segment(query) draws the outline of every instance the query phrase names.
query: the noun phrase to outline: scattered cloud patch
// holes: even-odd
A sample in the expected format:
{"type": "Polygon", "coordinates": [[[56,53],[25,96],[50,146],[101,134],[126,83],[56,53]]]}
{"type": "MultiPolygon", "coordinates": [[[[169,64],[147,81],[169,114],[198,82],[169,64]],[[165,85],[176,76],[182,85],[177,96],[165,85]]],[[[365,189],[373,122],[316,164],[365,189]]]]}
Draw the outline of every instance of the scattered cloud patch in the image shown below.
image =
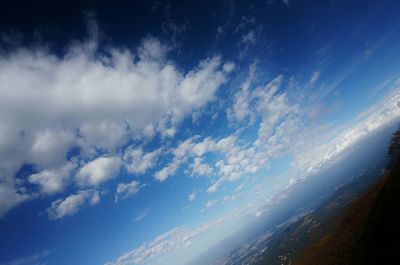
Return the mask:
{"type": "Polygon", "coordinates": [[[216,181],[216,182],[211,185],[207,190],[208,193],[213,193],[217,191],[219,186],[221,185],[221,182],[216,181]]]}
{"type": "Polygon", "coordinates": [[[29,196],[23,193],[23,191],[20,191],[14,187],[9,185],[9,184],[0,183],[0,218],[4,216],[7,211],[21,203],[29,199],[29,196]]]}
{"type": "Polygon", "coordinates": [[[75,163],[67,162],[66,164],[58,168],[50,169],[46,169],[38,173],[33,174],[29,176],[29,181],[30,183],[39,185],[40,189],[43,194],[53,194],[62,191],[68,183],[73,170],[76,168],[75,163]]]}
{"type": "Polygon", "coordinates": [[[320,72],[318,71],[314,71],[311,76],[310,81],[311,84],[315,83],[319,78],[320,74],[320,72]]]}
{"type": "Polygon", "coordinates": [[[249,31],[241,36],[241,41],[245,46],[254,45],[256,43],[256,39],[255,32],[252,30],[249,31]]]}
{"type": "Polygon", "coordinates": [[[144,153],[142,149],[136,149],[132,147],[128,147],[125,151],[124,157],[123,157],[126,164],[126,168],[130,173],[139,174],[144,174],[147,170],[151,168],[155,165],[157,157],[161,154],[161,149],[158,149],[154,151],[148,153],[144,153]]]}
{"type": "Polygon", "coordinates": [[[174,174],[179,167],[180,165],[180,161],[174,161],[170,163],[165,167],[159,171],[156,172],[154,176],[156,180],[160,181],[161,182],[165,181],[168,177],[174,174]]]}
{"type": "Polygon", "coordinates": [[[143,184],[142,186],[138,181],[133,180],[132,182],[128,183],[119,183],[117,187],[115,198],[115,201],[118,202],[119,200],[123,200],[128,198],[135,194],[142,188],[146,185],[143,184]]]}
{"type": "Polygon", "coordinates": [[[197,195],[197,191],[192,192],[190,195],[189,193],[188,200],[190,201],[194,201],[196,199],[197,195]]]}
{"type": "Polygon", "coordinates": [[[117,177],[119,173],[121,165],[121,160],[117,157],[100,157],[84,165],[79,171],[76,176],[77,183],[81,186],[96,186],[111,179],[113,179],[117,177]]]}
{"type": "Polygon", "coordinates": [[[203,176],[210,176],[213,172],[213,168],[207,164],[203,163],[202,160],[204,160],[200,157],[196,157],[194,160],[194,162],[191,166],[192,171],[192,175],[203,176]]]}
{"type": "Polygon", "coordinates": [[[134,218],[135,223],[136,222],[139,222],[143,220],[151,211],[151,208],[148,208],[146,209],[134,218]]]}
{"type": "Polygon", "coordinates": [[[59,199],[52,202],[50,208],[47,209],[47,212],[50,220],[55,220],[59,219],[76,214],[79,210],[86,206],[92,206],[96,204],[100,201],[100,192],[93,190],[81,190],[74,194],[72,194],[67,197],[63,199],[59,199]]]}
{"type": "Polygon", "coordinates": [[[210,200],[206,203],[205,208],[210,208],[214,206],[217,202],[217,200],[210,200]]]}
{"type": "Polygon", "coordinates": [[[0,264],[3,265],[46,265],[47,263],[46,259],[51,255],[52,251],[50,250],[45,250],[43,251],[29,256],[21,257],[17,258],[8,262],[2,263],[0,264]]]}

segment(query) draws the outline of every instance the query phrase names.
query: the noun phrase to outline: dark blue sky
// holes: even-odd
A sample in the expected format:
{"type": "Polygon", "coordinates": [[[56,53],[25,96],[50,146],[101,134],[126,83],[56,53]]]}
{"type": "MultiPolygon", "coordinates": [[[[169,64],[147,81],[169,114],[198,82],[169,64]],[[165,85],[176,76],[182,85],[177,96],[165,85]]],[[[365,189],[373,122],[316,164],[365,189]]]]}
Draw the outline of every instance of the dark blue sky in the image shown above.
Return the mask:
{"type": "Polygon", "coordinates": [[[117,3],[106,3],[102,1],[76,1],[80,3],[57,3],[53,1],[23,2],[8,3],[1,11],[0,24],[3,31],[13,33],[27,44],[31,45],[40,41],[51,42],[51,47],[61,53],[60,49],[70,44],[70,40],[84,38],[87,33],[86,25],[88,16],[94,15],[103,35],[102,45],[135,46],[146,36],[154,35],[166,42],[176,40],[180,49],[174,53],[184,65],[194,63],[206,55],[217,53],[232,59],[243,48],[233,44],[242,38],[237,29],[245,17],[249,20],[254,17],[255,21],[242,24],[253,24],[257,37],[257,49],[252,49],[253,56],[269,56],[270,60],[281,69],[288,68],[297,71],[305,64],[315,63],[315,51],[322,48],[321,44],[328,45],[335,41],[335,48],[340,49],[341,53],[351,54],[365,48],[368,42],[372,43],[382,38],[382,35],[399,27],[396,13],[398,5],[396,1],[290,1],[290,9],[280,1],[249,1],[245,3],[238,1],[222,1],[218,4],[211,1],[171,1],[164,3],[153,1],[146,3],[139,1],[117,1],[117,3]],[[220,26],[223,30],[221,37],[216,39],[217,30],[220,26]]]}

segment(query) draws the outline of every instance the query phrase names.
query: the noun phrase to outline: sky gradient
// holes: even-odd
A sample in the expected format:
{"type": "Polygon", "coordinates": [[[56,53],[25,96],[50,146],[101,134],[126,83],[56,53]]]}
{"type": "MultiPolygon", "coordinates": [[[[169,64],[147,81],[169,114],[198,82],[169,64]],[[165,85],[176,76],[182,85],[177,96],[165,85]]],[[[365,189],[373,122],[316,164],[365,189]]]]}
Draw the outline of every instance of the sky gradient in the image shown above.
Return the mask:
{"type": "Polygon", "coordinates": [[[400,37],[397,1],[270,1],[223,1],[217,4],[212,1],[183,1],[103,4],[83,3],[78,4],[45,2],[41,5],[29,3],[4,6],[0,14],[0,264],[104,264],[111,265],[134,264],[187,264],[210,247],[264,214],[267,207],[278,204],[291,187],[340,161],[341,155],[361,140],[398,122],[400,115],[400,37]]]}

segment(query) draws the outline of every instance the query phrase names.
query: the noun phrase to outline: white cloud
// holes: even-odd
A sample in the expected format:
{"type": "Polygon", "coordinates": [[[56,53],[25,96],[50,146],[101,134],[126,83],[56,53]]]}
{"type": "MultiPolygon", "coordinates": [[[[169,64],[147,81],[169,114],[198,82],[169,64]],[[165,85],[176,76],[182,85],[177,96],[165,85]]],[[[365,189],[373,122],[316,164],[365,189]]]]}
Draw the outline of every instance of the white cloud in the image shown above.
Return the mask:
{"type": "Polygon", "coordinates": [[[200,212],[203,213],[207,210],[215,205],[218,201],[217,199],[213,200],[208,200],[206,204],[205,203],[204,207],[200,209],[200,212]]]}
{"type": "Polygon", "coordinates": [[[295,134],[296,124],[296,121],[288,118],[282,120],[279,124],[271,123],[271,130],[276,127],[272,135],[264,141],[270,144],[258,146],[261,141],[260,135],[252,147],[247,144],[240,146],[235,135],[231,135],[218,140],[208,137],[201,140],[198,136],[191,137],[180,143],[171,151],[174,155],[171,161],[163,168],[154,174],[157,180],[163,181],[173,174],[184,164],[187,166],[188,170],[183,171],[187,174],[198,175],[219,176],[218,180],[214,182],[208,189],[209,194],[215,192],[220,185],[225,181],[235,181],[250,174],[254,174],[260,169],[267,165],[269,158],[277,156],[289,145],[290,141],[284,134],[286,132],[295,134]],[[216,154],[219,160],[215,161],[211,160],[209,154],[216,154]],[[190,163],[190,158],[193,158],[193,163],[190,163]],[[208,161],[204,164],[202,161],[208,161]]]}
{"type": "MultiPolygon", "coordinates": [[[[0,58],[0,161],[0,181],[8,185],[2,185],[3,189],[9,188],[11,194],[16,188],[15,173],[25,164],[33,164],[41,173],[32,177],[32,181],[48,187],[41,186],[44,193],[51,193],[62,189],[63,184],[53,182],[54,171],[67,163],[66,155],[72,147],[80,150],[75,159],[80,162],[94,160],[99,150],[107,156],[114,156],[117,149],[133,138],[152,137],[159,133],[162,137],[170,137],[174,135],[180,122],[184,118],[214,99],[217,91],[227,80],[227,75],[234,70],[234,63],[223,62],[219,56],[203,59],[195,68],[184,71],[169,59],[168,48],[155,38],[145,38],[137,49],[131,50],[118,47],[100,50],[94,27],[88,40],[81,42],[75,41],[61,57],[44,48],[38,47],[31,49],[21,48],[11,51],[0,58]],[[50,188],[50,182],[56,186],[50,188]]],[[[146,171],[154,161],[144,155],[143,160],[127,168],[134,173],[141,173],[146,171]]],[[[94,185],[98,183],[93,177],[85,184],[94,185]]],[[[8,206],[18,205],[17,200],[8,206]]]]}
{"type": "Polygon", "coordinates": [[[29,182],[35,184],[39,185],[42,193],[47,194],[53,194],[63,190],[67,184],[69,180],[72,170],[75,169],[76,165],[69,162],[64,165],[58,168],[52,169],[46,169],[38,173],[29,176],[29,182]]]}
{"type": "Polygon", "coordinates": [[[161,182],[165,181],[168,177],[174,174],[179,167],[181,162],[179,161],[174,161],[170,163],[165,167],[159,171],[156,172],[154,176],[156,180],[160,181],[161,182]]]}
{"type": "Polygon", "coordinates": [[[284,80],[282,75],[279,75],[271,81],[264,87],[259,87],[255,89],[251,89],[251,87],[255,72],[255,66],[254,64],[250,66],[249,75],[242,85],[240,90],[235,94],[233,106],[227,111],[228,118],[231,122],[235,121],[240,124],[245,121],[246,118],[250,117],[250,121],[252,124],[257,116],[262,118],[258,133],[259,135],[256,145],[266,141],[272,134],[274,128],[281,120],[284,116],[292,112],[296,111],[296,106],[291,106],[285,93],[278,93],[278,89],[281,87],[284,80]]]}
{"type": "Polygon", "coordinates": [[[391,96],[378,103],[365,112],[361,114],[355,122],[346,129],[342,129],[340,132],[330,136],[330,141],[323,140],[324,142],[317,144],[316,143],[315,139],[311,139],[315,147],[311,149],[308,147],[308,155],[300,154],[303,151],[299,150],[295,155],[295,161],[294,166],[302,170],[307,175],[317,171],[324,167],[328,166],[331,162],[339,160],[343,152],[365,137],[399,120],[400,116],[400,95],[399,93],[400,87],[395,87],[391,96]]]}
{"type": "Polygon", "coordinates": [[[139,222],[143,220],[151,211],[151,208],[147,208],[133,219],[135,220],[133,221],[139,222]]]}
{"type": "Polygon", "coordinates": [[[218,188],[221,184],[221,182],[217,181],[211,185],[207,190],[208,193],[212,193],[216,192],[218,188]]]}
{"type": "MultiPolygon", "coordinates": [[[[208,137],[203,139],[199,136],[193,136],[180,143],[172,152],[174,156],[171,162],[156,174],[156,178],[164,180],[175,173],[184,162],[189,168],[183,172],[193,175],[207,175],[212,172],[216,172],[217,180],[213,179],[211,184],[207,190],[208,193],[214,193],[226,181],[236,181],[256,173],[267,166],[270,159],[281,156],[293,146],[295,140],[299,139],[299,131],[302,127],[298,111],[298,106],[290,103],[287,94],[279,91],[284,81],[283,76],[279,75],[263,87],[252,88],[252,83],[255,70],[255,63],[250,68],[249,75],[235,96],[233,105],[227,112],[228,118],[232,124],[236,122],[240,125],[246,121],[252,125],[259,121],[257,138],[252,142],[240,141],[238,136],[232,135],[218,140],[208,137]],[[218,160],[211,160],[209,153],[213,153],[218,160]],[[193,163],[190,163],[190,158],[193,158],[193,163]],[[201,161],[207,161],[206,165],[201,161]]],[[[241,130],[247,129],[242,126],[241,130]]]]}
{"type": "Polygon", "coordinates": [[[258,138],[255,145],[260,145],[271,137],[273,133],[273,129],[281,122],[284,117],[293,112],[296,112],[297,106],[289,103],[286,93],[276,93],[282,84],[283,80],[283,76],[279,75],[269,83],[263,88],[256,89],[253,93],[253,97],[256,98],[256,107],[257,111],[262,117],[262,121],[259,128],[258,133],[258,138]]]}
{"type": "Polygon", "coordinates": [[[176,251],[187,247],[191,245],[193,240],[198,234],[193,232],[184,227],[178,227],[171,230],[166,233],[159,236],[152,241],[142,244],[140,247],[133,250],[125,253],[118,258],[115,262],[105,263],[108,265],[117,265],[140,264],[149,264],[157,258],[161,256],[166,253],[171,254],[176,251]]]}
{"type": "Polygon", "coordinates": [[[232,62],[228,62],[229,63],[225,63],[223,66],[223,71],[227,73],[229,73],[233,71],[234,69],[235,71],[235,67],[236,67],[234,63],[232,62]]]}
{"type": "Polygon", "coordinates": [[[8,184],[4,183],[0,183],[0,218],[4,216],[7,211],[19,204],[29,199],[29,196],[17,190],[13,187],[8,184]]]}
{"type": "Polygon", "coordinates": [[[246,46],[252,45],[256,43],[255,31],[251,30],[246,33],[242,35],[242,37],[241,42],[246,46]]]}
{"type": "Polygon", "coordinates": [[[262,216],[264,212],[262,211],[256,211],[254,214],[255,217],[257,218],[261,216],[261,214],[262,216]]]}
{"type": "Polygon", "coordinates": [[[242,16],[240,22],[236,28],[235,27],[234,33],[239,34],[240,34],[239,45],[241,49],[240,48],[239,58],[243,58],[249,50],[249,48],[255,45],[257,41],[257,36],[259,36],[262,30],[262,27],[256,25],[256,18],[252,16],[251,17],[243,16],[242,16]]]}
{"type": "Polygon", "coordinates": [[[117,147],[125,143],[128,137],[128,131],[127,124],[122,122],[104,121],[92,122],[88,121],[82,125],[79,129],[81,133],[85,140],[85,143],[92,147],[100,149],[109,150],[113,150],[117,147]]]}
{"type": "Polygon", "coordinates": [[[160,181],[164,181],[165,180],[176,172],[183,162],[187,162],[190,157],[194,157],[194,163],[190,167],[192,171],[192,175],[198,174],[199,175],[205,175],[213,172],[212,167],[206,164],[200,162],[202,161],[201,156],[211,152],[222,152],[220,153],[228,152],[232,146],[234,141],[234,137],[230,136],[219,140],[215,140],[209,137],[204,139],[201,141],[196,142],[199,138],[198,136],[190,137],[190,138],[182,142],[180,142],[178,146],[172,150],[174,156],[171,162],[169,163],[163,168],[155,173],[155,178],[160,181]]]}
{"type": "Polygon", "coordinates": [[[147,153],[144,153],[142,149],[136,149],[132,147],[128,147],[125,151],[124,157],[123,158],[126,163],[126,167],[128,171],[128,172],[138,174],[144,174],[148,169],[153,167],[155,165],[157,157],[160,155],[161,151],[160,149],[147,153]]]}
{"type": "Polygon", "coordinates": [[[117,157],[100,157],[84,165],[79,171],[76,176],[77,183],[81,186],[96,186],[102,183],[114,178],[118,176],[120,170],[121,164],[121,160],[117,157]]]}
{"type": "Polygon", "coordinates": [[[64,156],[68,150],[69,147],[73,142],[74,135],[70,132],[67,132],[60,129],[54,130],[50,130],[41,130],[35,133],[29,155],[29,160],[33,163],[38,165],[43,168],[44,167],[48,167],[61,164],[65,161],[64,156]]]}
{"type": "Polygon", "coordinates": [[[197,196],[197,192],[196,191],[192,192],[188,197],[189,202],[190,201],[194,201],[195,200],[197,196]]]}
{"type": "Polygon", "coordinates": [[[142,244],[138,247],[121,255],[116,261],[106,263],[106,265],[121,265],[136,264],[140,265],[161,264],[171,264],[170,261],[165,259],[165,255],[172,256],[179,251],[183,251],[187,250],[194,245],[205,236],[212,231],[221,227],[225,221],[230,220],[234,217],[236,213],[205,222],[200,224],[192,228],[182,226],[174,228],[159,236],[153,240],[142,244]]]}
{"type": "Polygon", "coordinates": [[[249,90],[254,77],[255,71],[255,64],[252,64],[250,67],[248,76],[242,85],[240,91],[237,92],[234,97],[234,101],[233,106],[229,108],[227,112],[228,118],[231,122],[236,121],[240,123],[248,117],[252,116],[252,112],[250,109],[250,100],[251,94],[249,90]]]}
{"type": "Polygon", "coordinates": [[[203,158],[199,157],[194,158],[194,162],[191,166],[192,170],[192,175],[203,176],[210,176],[213,172],[213,168],[209,166],[209,165],[202,162],[203,158]]]}
{"type": "Polygon", "coordinates": [[[47,261],[46,260],[51,253],[53,251],[49,250],[44,250],[44,251],[31,255],[17,258],[8,262],[2,263],[0,264],[3,265],[43,265],[47,264],[47,261]]]}
{"type": "Polygon", "coordinates": [[[163,61],[167,55],[168,47],[165,46],[160,43],[159,40],[153,37],[150,37],[144,41],[142,45],[138,48],[138,52],[139,56],[142,60],[150,60],[163,61]]]}
{"type": "Polygon", "coordinates": [[[133,180],[132,182],[128,183],[119,183],[117,187],[115,198],[115,201],[122,200],[126,199],[135,194],[142,188],[146,185],[139,185],[141,184],[137,181],[133,180]]]}
{"type": "Polygon", "coordinates": [[[319,79],[320,73],[319,71],[314,71],[311,76],[310,81],[311,84],[314,83],[319,79]]]}
{"type": "Polygon", "coordinates": [[[99,191],[89,190],[83,190],[71,195],[70,195],[64,199],[59,199],[51,203],[51,206],[47,210],[48,215],[51,220],[55,220],[59,219],[76,214],[79,210],[85,206],[89,205],[93,205],[97,204],[100,200],[100,196],[99,191]]]}
{"type": "Polygon", "coordinates": [[[210,208],[216,204],[217,200],[210,200],[206,203],[205,208],[210,208]]]}

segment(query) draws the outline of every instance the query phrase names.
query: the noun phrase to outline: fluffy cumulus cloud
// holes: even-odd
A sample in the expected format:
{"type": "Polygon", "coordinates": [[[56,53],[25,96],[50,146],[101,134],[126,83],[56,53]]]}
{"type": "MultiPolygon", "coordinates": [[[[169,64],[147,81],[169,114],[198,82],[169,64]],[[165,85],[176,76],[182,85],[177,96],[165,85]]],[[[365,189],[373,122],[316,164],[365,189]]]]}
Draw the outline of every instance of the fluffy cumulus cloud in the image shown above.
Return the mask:
{"type": "Polygon", "coordinates": [[[159,171],[156,172],[154,176],[156,180],[160,181],[160,182],[164,181],[170,176],[174,174],[179,167],[181,162],[176,160],[173,161],[159,171]]]}
{"type": "Polygon", "coordinates": [[[204,176],[211,175],[213,172],[213,168],[207,164],[203,163],[202,164],[202,159],[201,157],[197,157],[194,159],[194,163],[191,165],[192,173],[193,175],[204,176]]]}
{"type": "Polygon", "coordinates": [[[160,181],[164,181],[170,176],[174,175],[179,168],[186,167],[184,174],[194,176],[209,176],[211,183],[207,191],[214,194],[225,181],[235,181],[259,172],[260,169],[265,168],[270,160],[282,156],[299,136],[298,131],[302,126],[300,119],[299,107],[291,103],[288,96],[285,92],[280,92],[284,82],[284,77],[279,75],[265,85],[254,87],[253,84],[256,67],[253,63],[250,67],[249,74],[233,98],[232,106],[227,110],[227,117],[233,127],[241,127],[239,131],[225,137],[217,139],[210,137],[193,136],[179,143],[171,152],[173,156],[172,160],[154,174],[155,178],[160,181]],[[258,128],[257,135],[254,139],[243,140],[239,133],[247,128],[258,128]]]}
{"type": "Polygon", "coordinates": [[[172,150],[173,156],[174,154],[172,161],[163,168],[155,173],[155,178],[162,181],[173,175],[182,164],[188,165],[190,175],[202,176],[203,175],[211,175],[213,172],[213,167],[202,161],[205,159],[201,156],[211,153],[218,153],[227,155],[235,151],[235,137],[232,135],[218,140],[210,137],[201,140],[198,136],[194,136],[179,143],[177,147],[172,150]],[[190,159],[193,160],[191,163],[190,159]]]}
{"type": "MultiPolygon", "coordinates": [[[[0,195],[1,199],[0,213],[4,213],[14,206],[32,196],[24,187],[24,183],[16,179],[16,174],[23,165],[33,165],[37,172],[29,177],[28,181],[38,186],[43,194],[51,194],[62,190],[71,182],[74,171],[78,172],[75,179],[79,185],[94,186],[115,176],[120,163],[117,158],[97,158],[99,153],[114,157],[118,149],[133,138],[170,137],[174,135],[181,120],[214,99],[217,91],[227,80],[229,74],[234,68],[234,64],[229,62],[224,63],[219,56],[206,58],[198,63],[195,68],[184,71],[169,59],[168,48],[155,38],[145,38],[137,49],[112,48],[100,50],[96,33],[93,37],[81,42],[77,41],[70,45],[62,56],[58,55],[44,47],[19,48],[2,55],[0,61],[0,195]]],[[[130,173],[141,174],[153,165],[159,152],[145,154],[139,149],[129,149],[119,157],[130,173]]]]}
{"type": "Polygon", "coordinates": [[[260,152],[253,147],[243,146],[237,143],[238,139],[233,134],[224,138],[218,140],[210,138],[206,138],[200,141],[193,138],[187,140],[181,143],[175,150],[175,156],[170,164],[161,170],[161,172],[171,167],[169,166],[174,164],[177,168],[184,163],[188,166],[189,171],[191,171],[190,175],[205,175],[211,177],[213,184],[206,190],[210,193],[216,192],[219,186],[225,181],[235,181],[243,177],[256,172],[262,167],[266,165],[268,158],[268,154],[260,152]],[[208,161],[208,163],[203,162],[203,156],[214,155],[214,158],[208,161]],[[192,158],[192,162],[188,161],[192,158]]]}
{"type": "Polygon", "coordinates": [[[72,171],[76,166],[76,165],[68,161],[66,164],[58,168],[52,169],[46,169],[38,173],[33,174],[29,176],[29,181],[30,183],[39,185],[41,192],[45,194],[51,194],[56,193],[62,190],[66,186],[72,171]]]}
{"type": "Polygon", "coordinates": [[[155,165],[157,157],[160,155],[161,151],[160,149],[147,153],[144,153],[142,149],[136,149],[132,147],[128,147],[130,148],[127,148],[123,157],[126,162],[126,167],[128,171],[128,172],[138,174],[144,174],[147,170],[151,168],[155,165]]]}
{"type": "Polygon", "coordinates": [[[91,206],[97,204],[100,200],[100,192],[92,190],[82,190],[63,199],[59,199],[53,202],[50,207],[47,211],[49,218],[54,220],[64,218],[62,217],[73,215],[77,213],[82,207],[89,205],[91,206]]]}
{"type": "Polygon", "coordinates": [[[121,165],[121,160],[117,157],[100,157],[84,165],[79,171],[76,175],[76,179],[78,184],[82,186],[96,186],[108,180],[115,178],[119,173],[121,165]]]}

